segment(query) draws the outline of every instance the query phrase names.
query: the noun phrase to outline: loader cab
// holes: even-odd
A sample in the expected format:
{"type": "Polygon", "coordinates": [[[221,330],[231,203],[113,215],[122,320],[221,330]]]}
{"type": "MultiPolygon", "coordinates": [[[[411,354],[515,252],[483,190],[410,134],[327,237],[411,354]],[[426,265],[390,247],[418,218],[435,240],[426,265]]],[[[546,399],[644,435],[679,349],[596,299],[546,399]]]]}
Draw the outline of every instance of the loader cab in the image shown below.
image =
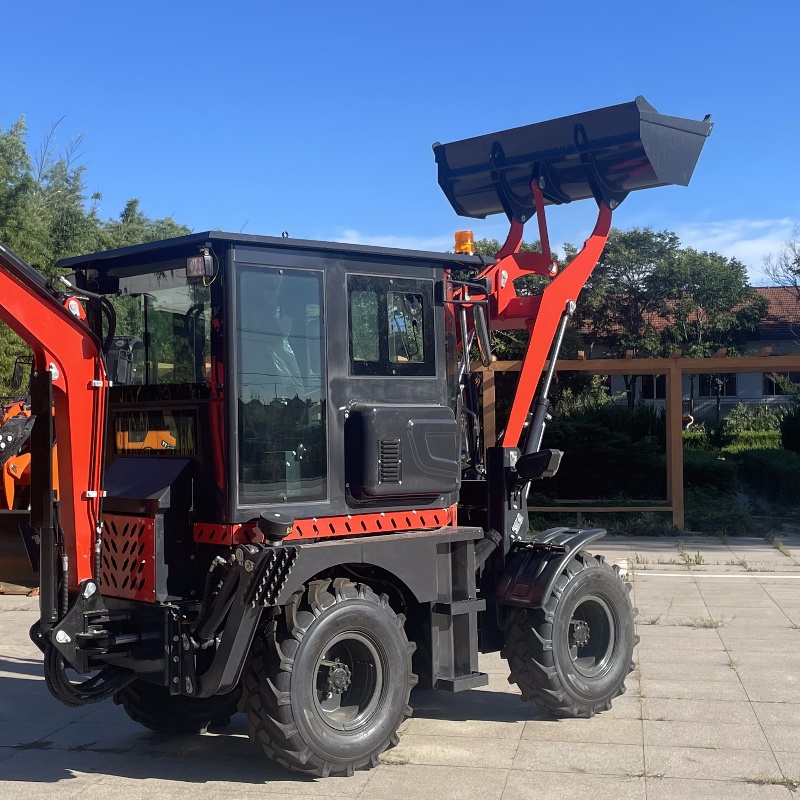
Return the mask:
{"type": "Polygon", "coordinates": [[[354,515],[391,513],[397,509],[445,509],[456,505],[460,480],[461,441],[455,311],[442,301],[441,284],[447,270],[481,263],[472,257],[218,233],[210,232],[62,261],[76,271],[78,286],[103,295],[115,309],[116,322],[113,333],[100,311],[90,311],[90,324],[106,341],[106,362],[111,380],[107,464],[126,459],[130,470],[147,469],[147,459],[183,459],[191,463],[194,519],[219,524],[243,524],[258,518],[262,510],[279,507],[293,519],[342,521],[354,515]]]}

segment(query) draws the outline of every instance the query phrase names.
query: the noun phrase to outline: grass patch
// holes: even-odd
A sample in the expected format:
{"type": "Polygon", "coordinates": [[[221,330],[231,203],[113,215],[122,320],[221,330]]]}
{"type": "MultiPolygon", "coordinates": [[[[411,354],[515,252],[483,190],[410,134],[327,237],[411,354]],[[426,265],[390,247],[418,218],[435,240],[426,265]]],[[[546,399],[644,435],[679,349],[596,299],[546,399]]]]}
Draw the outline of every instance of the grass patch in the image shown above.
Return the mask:
{"type": "Polygon", "coordinates": [[[788,558],[792,558],[792,553],[785,545],[781,539],[770,533],[765,535],[765,539],[776,549],[788,558]]]}
{"type": "Polygon", "coordinates": [[[764,774],[760,774],[755,776],[744,778],[745,782],[763,786],[782,786],[795,793],[800,788],[800,781],[782,777],[778,778],[764,774]]]}
{"type": "Polygon", "coordinates": [[[690,619],[687,621],[679,623],[680,626],[695,628],[710,629],[714,629],[726,627],[730,622],[723,617],[718,620],[712,618],[696,617],[690,619]]]}

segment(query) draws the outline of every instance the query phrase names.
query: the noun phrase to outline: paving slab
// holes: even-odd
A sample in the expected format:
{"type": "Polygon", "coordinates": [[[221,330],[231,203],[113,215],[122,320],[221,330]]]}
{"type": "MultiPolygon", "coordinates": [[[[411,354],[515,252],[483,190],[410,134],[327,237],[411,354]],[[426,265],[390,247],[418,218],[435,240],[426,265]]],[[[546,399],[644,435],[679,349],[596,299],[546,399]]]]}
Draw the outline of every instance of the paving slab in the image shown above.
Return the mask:
{"type": "Polygon", "coordinates": [[[520,800],[524,798],[539,798],[549,800],[577,800],[577,798],[592,798],[592,800],[646,800],[644,778],[621,777],[604,775],[599,776],[560,772],[545,773],[513,770],[510,774],[501,800],[520,800]]]}
{"type": "Polygon", "coordinates": [[[701,780],[667,778],[647,778],[647,800],[709,800],[794,800],[795,795],[786,787],[778,785],[762,785],[740,781],[701,780]]]}
{"type": "Polygon", "coordinates": [[[661,721],[644,719],[643,724],[644,744],[649,745],[699,748],[749,750],[770,750],[770,744],[759,723],[705,722],[661,721]]]}
{"type": "Polygon", "coordinates": [[[660,721],[673,721],[697,723],[734,723],[748,725],[756,724],[759,720],[750,702],[746,700],[737,701],[660,698],[645,697],[642,701],[642,719],[660,721]]]}
{"type": "Polygon", "coordinates": [[[760,776],[772,779],[780,779],[784,777],[774,755],[768,751],[761,751],[648,745],[646,753],[647,774],[676,778],[696,778],[730,780],[745,780],[760,776]]]}

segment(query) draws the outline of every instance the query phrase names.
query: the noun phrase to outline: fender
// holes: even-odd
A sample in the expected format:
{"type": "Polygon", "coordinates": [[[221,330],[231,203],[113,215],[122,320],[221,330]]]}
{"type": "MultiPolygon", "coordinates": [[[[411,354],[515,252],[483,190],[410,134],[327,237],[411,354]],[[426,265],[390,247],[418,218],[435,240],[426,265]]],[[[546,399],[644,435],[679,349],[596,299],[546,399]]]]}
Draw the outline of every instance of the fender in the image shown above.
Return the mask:
{"type": "Polygon", "coordinates": [[[591,542],[606,536],[606,529],[581,529],[560,527],[547,530],[515,546],[507,557],[504,571],[498,580],[495,599],[498,604],[532,608],[543,608],[551,597],[557,579],[573,556],[591,542]]]}

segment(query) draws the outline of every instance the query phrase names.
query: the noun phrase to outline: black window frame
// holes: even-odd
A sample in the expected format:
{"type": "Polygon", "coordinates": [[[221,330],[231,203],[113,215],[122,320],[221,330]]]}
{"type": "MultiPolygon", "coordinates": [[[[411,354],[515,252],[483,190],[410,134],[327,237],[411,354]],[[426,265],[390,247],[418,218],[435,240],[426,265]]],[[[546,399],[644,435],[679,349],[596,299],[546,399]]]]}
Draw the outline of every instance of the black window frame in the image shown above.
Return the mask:
{"type": "Polygon", "coordinates": [[[347,300],[348,374],[354,377],[435,377],[437,373],[434,322],[434,281],[430,279],[420,279],[360,273],[349,273],[346,277],[347,300]],[[422,340],[424,360],[419,362],[390,360],[389,338],[388,294],[393,292],[422,295],[422,340]],[[351,298],[355,291],[375,291],[378,298],[378,327],[379,361],[358,361],[354,359],[353,347],[351,298]]]}

